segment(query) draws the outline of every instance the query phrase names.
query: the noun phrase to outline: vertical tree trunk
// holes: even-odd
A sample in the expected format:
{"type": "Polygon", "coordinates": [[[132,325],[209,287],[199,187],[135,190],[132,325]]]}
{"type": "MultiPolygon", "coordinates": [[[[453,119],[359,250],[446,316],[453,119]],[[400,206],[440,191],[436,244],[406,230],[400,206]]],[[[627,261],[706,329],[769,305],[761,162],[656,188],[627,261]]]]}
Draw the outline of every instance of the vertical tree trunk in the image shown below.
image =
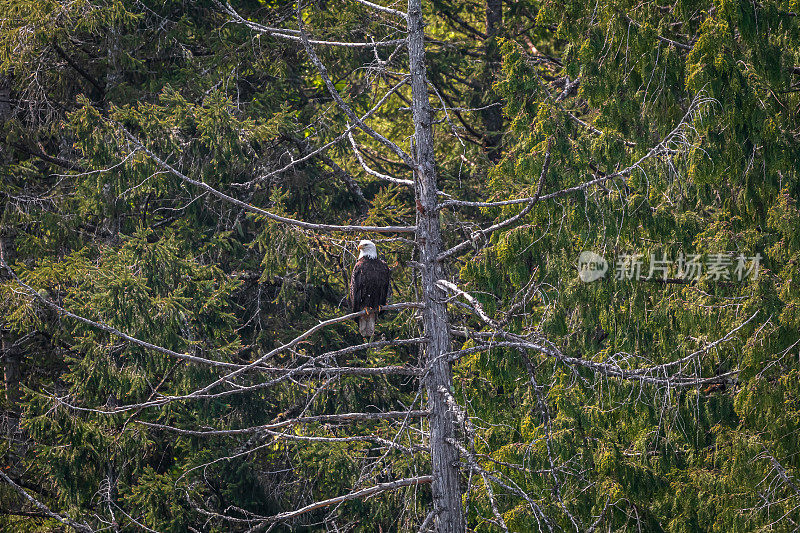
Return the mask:
{"type": "MultiPolygon", "coordinates": [[[[483,83],[486,91],[490,98],[489,104],[500,102],[492,89],[497,73],[500,67],[500,57],[497,42],[497,35],[502,23],[502,0],[486,0],[485,20],[486,24],[484,47],[483,83]]],[[[484,141],[489,159],[494,163],[498,162],[502,154],[500,148],[502,125],[502,109],[500,105],[494,105],[483,110],[482,115],[485,136],[484,141]]]]}
{"type": "Polygon", "coordinates": [[[427,375],[425,384],[427,391],[431,433],[430,439],[433,481],[432,487],[438,533],[464,533],[464,520],[461,497],[458,450],[447,441],[455,437],[455,422],[448,410],[446,399],[452,388],[451,364],[441,356],[450,351],[450,335],[444,296],[436,286],[436,282],[444,277],[443,268],[437,257],[443,249],[437,205],[437,181],[432,126],[432,113],[428,96],[424,36],[424,24],[421,0],[408,0],[408,48],[410,61],[413,119],[415,127],[415,174],[417,186],[417,239],[422,267],[423,325],[427,341],[426,356],[427,375]]]}

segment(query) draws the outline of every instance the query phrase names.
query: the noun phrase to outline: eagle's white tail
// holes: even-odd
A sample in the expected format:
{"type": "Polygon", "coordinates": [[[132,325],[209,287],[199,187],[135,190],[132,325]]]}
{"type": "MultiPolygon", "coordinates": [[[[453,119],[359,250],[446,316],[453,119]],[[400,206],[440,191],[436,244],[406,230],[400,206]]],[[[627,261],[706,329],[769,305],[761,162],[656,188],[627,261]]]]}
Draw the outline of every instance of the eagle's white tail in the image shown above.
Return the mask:
{"type": "Polygon", "coordinates": [[[366,338],[372,337],[374,333],[376,323],[377,313],[372,313],[365,316],[359,317],[359,330],[362,336],[366,338]]]}

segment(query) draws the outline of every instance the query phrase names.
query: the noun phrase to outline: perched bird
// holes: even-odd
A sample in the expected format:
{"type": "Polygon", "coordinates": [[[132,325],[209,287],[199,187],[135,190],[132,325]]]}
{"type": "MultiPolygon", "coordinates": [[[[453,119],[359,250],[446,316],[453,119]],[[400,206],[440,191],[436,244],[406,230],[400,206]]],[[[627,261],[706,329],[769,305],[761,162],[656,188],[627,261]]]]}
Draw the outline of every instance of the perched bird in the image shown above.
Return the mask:
{"type": "Polygon", "coordinates": [[[358,312],[367,309],[367,314],[357,318],[361,335],[366,338],[371,337],[374,333],[377,316],[381,307],[386,304],[390,282],[390,269],[384,261],[378,258],[376,245],[371,240],[361,240],[358,246],[360,253],[352,273],[350,288],[350,298],[353,312],[358,312]]]}

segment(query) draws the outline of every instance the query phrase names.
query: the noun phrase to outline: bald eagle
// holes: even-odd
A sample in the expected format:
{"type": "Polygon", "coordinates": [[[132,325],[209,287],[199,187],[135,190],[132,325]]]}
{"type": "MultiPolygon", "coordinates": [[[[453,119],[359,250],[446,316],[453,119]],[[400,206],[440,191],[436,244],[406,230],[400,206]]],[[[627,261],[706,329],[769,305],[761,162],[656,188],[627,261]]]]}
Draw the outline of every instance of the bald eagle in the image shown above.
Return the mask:
{"type": "Polygon", "coordinates": [[[377,315],[381,306],[385,305],[389,291],[390,275],[390,269],[384,261],[378,258],[376,246],[371,240],[361,240],[358,246],[360,253],[352,273],[350,288],[350,299],[353,313],[367,309],[367,314],[357,318],[360,333],[364,337],[371,337],[374,333],[377,315]]]}

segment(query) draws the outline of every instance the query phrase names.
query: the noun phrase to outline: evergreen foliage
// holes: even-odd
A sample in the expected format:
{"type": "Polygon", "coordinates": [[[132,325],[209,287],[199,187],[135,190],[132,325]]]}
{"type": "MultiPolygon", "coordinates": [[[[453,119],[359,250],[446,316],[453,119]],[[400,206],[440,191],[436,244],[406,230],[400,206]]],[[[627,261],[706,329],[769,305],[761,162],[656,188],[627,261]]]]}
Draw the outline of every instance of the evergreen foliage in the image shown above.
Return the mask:
{"type": "MultiPolygon", "coordinates": [[[[283,224],[251,209],[317,224],[412,227],[421,210],[414,189],[398,181],[416,178],[398,156],[358,128],[343,136],[353,122],[341,112],[296,34],[270,34],[264,27],[296,29],[299,12],[336,89],[358,117],[410,154],[414,147],[407,53],[403,43],[342,48],[329,42],[366,43],[406,39],[405,21],[359,2],[237,2],[238,20],[216,1],[134,0],[75,1],[0,0],[0,251],[11,268],[0,271],[0,329],[4,370],[2,458],[0,488],[0,530],[52,532],[70,520],[98,531],[248,531],[275,515],[372,486],[431,473],[427,421],[413,413],[425,409],[423,330],[416,308],[383,313],[374,340],[361,339],[355,321],[339,321],[280,351],[309,328],[348,313],[347,292],[358,233],[316,231],[283,224]],[[310,418],[349,413],[390,413],[382,418],[310,418]],[[179,173],[241,201],[240,205],[180,178],[179,173]],[[387,368],[398,372],[348,373],[347,369],[387,368]],[[62,520],[23,498],[21,490],[34,498],[62,520]],[[257,361],[254,371],[229,374],[257,361]]],[[[680,0],[674,4],[529,0],[505,3],[497,31],[486,30],[490,3],[435,1],[425,7],[428,67],[445,246],[469,245],[446,259],[449,278],[482,306],[446,294],[453,338],[453,416],[459,418],[465,512],[470,531],[797,531],[800,516],[800,4],[789,0],[680,0]],[[698,279],[614,279],[621,254],[642,254],[642,278],[656,259],[723,253],[731,262],[729,280],[705,270],[698,279]],[[577,277],[577,257],[589,249],[610,261],[606,277],[588,284],[577,277]],[[733,276],[739,257],[761,257],[757,276],[733,276]],[[521,212],[518,223],[481,232],[521,212]],[[533,201],[492,206],[519,197],[533,201]]],[[[422,482],[279,520],[274,530],[418,531],[433,501],[430,485],[422,482]]],[[[422,302],[418,249],[409,233],[369,234],[392,269],[392,302],[422,302]]]]}

